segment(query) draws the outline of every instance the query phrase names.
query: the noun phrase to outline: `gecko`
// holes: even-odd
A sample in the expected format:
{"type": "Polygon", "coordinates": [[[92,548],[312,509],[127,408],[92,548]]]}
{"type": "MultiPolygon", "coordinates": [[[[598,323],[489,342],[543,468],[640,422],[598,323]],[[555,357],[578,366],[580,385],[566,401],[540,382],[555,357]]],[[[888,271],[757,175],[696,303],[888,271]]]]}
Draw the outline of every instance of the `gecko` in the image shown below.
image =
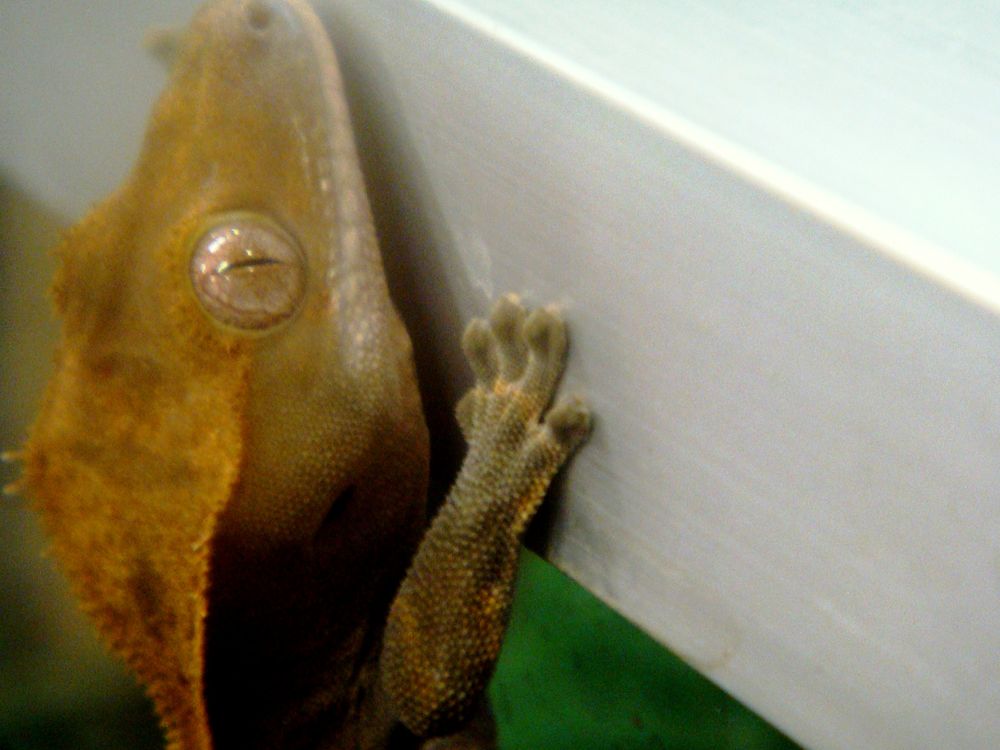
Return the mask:
{"type": "Polygon", "coordinates": [[[63,235],[51,295],[63,325],[53,373],[20,457],[24,471],[16,487],[37,507],[57,561],[104,639],[134,670],[152,698],[170,750],[495,747],[495,731],[484,694],[507,626],[520,538],[558,469],[590,432],[590,409],[577,395],[554,400],[567,348],[565,324],[555,306],[528,311],[513,294],[500,298],[486,320],[473,320],[461,340],[475,380],[455,411],[469,450],[454,485],[431,522],[427,497],[429,443],[408,333],[390,299],[335,55],[321,22],[304,0],[212,0],[199,10],[173,49],[169,82],[154,108],[138,160],[124,184],[63,235]]]}

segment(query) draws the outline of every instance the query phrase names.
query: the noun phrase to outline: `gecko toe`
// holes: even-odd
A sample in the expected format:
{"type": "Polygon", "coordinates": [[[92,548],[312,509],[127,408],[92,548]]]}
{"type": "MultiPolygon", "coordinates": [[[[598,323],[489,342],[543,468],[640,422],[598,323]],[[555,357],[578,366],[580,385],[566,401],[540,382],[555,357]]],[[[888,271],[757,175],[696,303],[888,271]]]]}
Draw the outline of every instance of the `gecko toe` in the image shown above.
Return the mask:
{"type": "Polygon", "coordinates": [[[565,325],[561,318],[558,308],[554,305],[550,305],[535,310],[526,318],[524,330],[525,338],[532,352],[550,356],[560,359],[565,352],[566,344],[565,325]]]}
{"type": "Polygon", "coordinates": [[[472,319],[466,328],[462,341],[462,348],[476,378],[477,385],[487,389],[491,389],[498,373],[498,357],[495,342],[490,330],[489,325],[484,319],[472,319]]]}
{"type": "Polygon", "coordinates": [[[542,408],[547,404],[562,372],[567,345],[566,327],[555,305],[533,311],[527,318],[524,328],[524,335],[529,351],[529,361],[521,383],[522,390],[542,408]]]}
{"type": "Polygon", "coordinates": [[[592,422],[589,408],[584,400],[580,396],[573,395],[564,398],[547,413],[545,423],[555,440],[569,450],[574,448],[587,437],[590,431],[592,422]]]}
{"type": "Polygon", "coordinates": [[[513,382],[521,376],[527,363],[527,347],[524,335],[524,325],[527,314],[518,297],[513,294],[507,294],[500,298],[491,312],[489,324],[496,343],[500,370],[500,377],[507,382],[513,382]]]}
{"type": "Polygon", "coordinates": [[[546,415],[542,424],[536,426],[529,432],[530,438],[524,443],[515,476],[530,477],[543,476],[549,478],[576,448],[589,434],[591,427],[591,418],[589,410],[584,400],[576,395],[562,398],[546,415]]]}

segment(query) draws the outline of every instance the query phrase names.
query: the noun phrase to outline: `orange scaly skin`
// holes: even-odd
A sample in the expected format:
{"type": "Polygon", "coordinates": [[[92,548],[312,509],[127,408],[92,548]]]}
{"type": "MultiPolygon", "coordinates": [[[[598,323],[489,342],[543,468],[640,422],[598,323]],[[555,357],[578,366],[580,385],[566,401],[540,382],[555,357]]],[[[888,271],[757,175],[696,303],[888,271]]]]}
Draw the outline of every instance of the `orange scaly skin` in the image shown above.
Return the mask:
{"type": "Polygon", "coordinates": [[[53,375],[25,449],[23,486],[42,515],[55,555],[100,631],[145,682],[175,750],[494,747],[493,730],[483,696],[506,628],[519,539],[554,474],[589,429],[586,408],[570,399],[545,413],[562,369],[566,341],[563,324],[551,308],[528,315],[512,296],[499,301],[489,322],[473,322],[463,342],[477,381],[458,409],[470,454],[437,520],[426,530],[428,441],[407,334],[389,298],[333,52],[318,19],[302,0],[212,0],[197,15],[175,48],[171,81],[153,113],[140,158],[125,184],[64,236],[53,296],[64,326],[53,375]]]}

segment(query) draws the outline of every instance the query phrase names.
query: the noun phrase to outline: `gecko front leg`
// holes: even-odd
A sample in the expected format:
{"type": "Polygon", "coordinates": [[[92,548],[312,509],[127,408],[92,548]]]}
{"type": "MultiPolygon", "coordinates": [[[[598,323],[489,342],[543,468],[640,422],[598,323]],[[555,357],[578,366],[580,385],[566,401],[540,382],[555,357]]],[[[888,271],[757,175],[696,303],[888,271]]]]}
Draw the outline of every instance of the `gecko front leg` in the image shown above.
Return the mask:
{"type": "Polygon", "coordinates": [[[469,448],[457,480],[422,543],[394,601],[386,629],[381,664],[383,683],[395,713],[411,732],[421,736],[435,736],[461,726],[480,701],[495,664],[509,616],[521,536],[538,507],[554,474],[589,431],[590,415],[580,398],[566,397],[546,413],[563,368],[566,348],[565,325],[554,308],[543,308],[528,314],[512,294],[498,301],[488,321],[474,320],[466,331],[462,344],[477,381],[458,405],[458,419],[469,448]]]}

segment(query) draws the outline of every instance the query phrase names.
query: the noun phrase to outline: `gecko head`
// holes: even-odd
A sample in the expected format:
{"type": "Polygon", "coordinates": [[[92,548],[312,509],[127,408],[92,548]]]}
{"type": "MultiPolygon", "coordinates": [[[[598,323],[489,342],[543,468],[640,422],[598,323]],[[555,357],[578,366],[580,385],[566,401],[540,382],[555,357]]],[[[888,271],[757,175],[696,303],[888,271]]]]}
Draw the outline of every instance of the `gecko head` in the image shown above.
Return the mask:
{"type": "MultiPolygon", "coordinates": [[[[408,336],[390,300],[336,59],[325,28],[303,0],[217,0],[202,7],[185,33],[171,70],[171,81],[157,107],[137,174],[144,211],[141,220],[163,260],[169,280],[155,283],[155,293],[174,295],[163,306],[173,312],[172,335],[222,343],[214,351],[240,350],[247,358],[247,381],[240,408],[244,440],[239,485],[221,529],[245,547],[270,548],[319,538],[335,540],[329,519],[347,518],[330,507],[348,497],[377,521],[379,504],[397,501],[367,490],[373,480],[395,476],[399,496],[409,493],[421,503],[426,471],[426,439],[408,336]],[[405,461],[393,456],[396,445],[409,454],[405,461]],[[391,470],[377,468],[380,461],[396,464],[391,470]]],[[[400,508],[417,500],[398,500],[400,508]]],[[[164,278],[155,268],[150,277],[164,278]]]]}

